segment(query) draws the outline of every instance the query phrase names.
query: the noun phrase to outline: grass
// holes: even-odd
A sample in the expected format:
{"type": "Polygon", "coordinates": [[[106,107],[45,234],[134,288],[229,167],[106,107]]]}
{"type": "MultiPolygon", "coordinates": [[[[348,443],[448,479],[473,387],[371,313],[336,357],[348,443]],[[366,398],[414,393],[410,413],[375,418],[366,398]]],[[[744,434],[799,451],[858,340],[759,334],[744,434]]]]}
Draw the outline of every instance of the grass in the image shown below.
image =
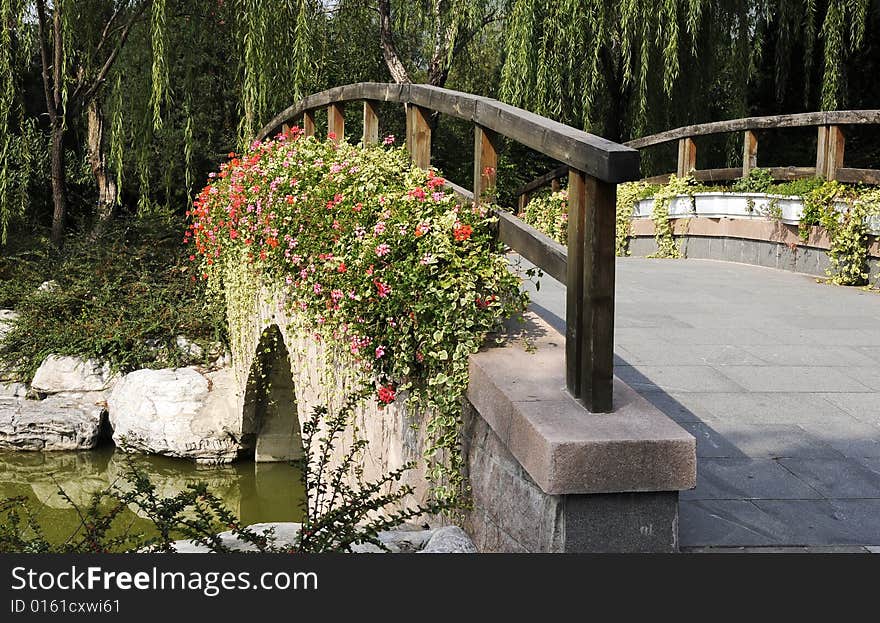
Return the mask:
{"type": "Polygon", "coordinates": [[[22,237],[11,241],[0,257],[0,307],[16,309],[20,316],[14,327],[0,342],[0,361],[18,380],[29,381],[44,358],[50,354],[77,356],[109,362],[117,371],[205,363],[217,357],[210,347],[218,342],[225,342],[225,320],[220,305],[207,299],[202,281],[193,281],[187,250],[182,243],[184,222],[153,219],[120,219],[97,241],[81,237],[69,239],[62,251],[56,251],[39,236],[22,237]],[[176,347],[175,338],[181,334],[203,347],[205,354],[202,359],[194,359],[176,347]],[[50,280],[58,286],[45,292],[37,289],[40,284],[50,280]]]}

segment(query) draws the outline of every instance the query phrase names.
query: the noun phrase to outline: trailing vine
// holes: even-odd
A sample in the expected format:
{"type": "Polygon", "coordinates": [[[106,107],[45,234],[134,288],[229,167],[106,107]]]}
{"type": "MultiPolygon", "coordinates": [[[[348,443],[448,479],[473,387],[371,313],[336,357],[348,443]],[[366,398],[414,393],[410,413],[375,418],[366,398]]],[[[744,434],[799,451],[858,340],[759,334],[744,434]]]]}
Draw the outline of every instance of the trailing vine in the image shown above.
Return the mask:
{"type": "Polygon", "coordinates": [[[690,175],[683,177],[674,175],[670,175],[669,183],[658,188],[653,195],[654,203],[651,217],[655,227],[655,240],[657,247],[657,251],[649,257],[679,259],[680,254],[674,238],[673,226],[670,220],[669,209],[672,199],[682,195],[690,197],[691,204],[693,209],[693,194],[697,186],[694,178],[690,175]]]}
{"type": "Polygon", "coordinates": [[[618,185],[617,192],[616,215],[616,255],[623,257],[629,255],[629,241],[632,229],[632,217],[636,206],[640,200],[650,197],[656,187],[650,185],[642,181],[618,185]]]}
{"type": "Polygon", "coordinates": [[[261,288],[283,291],[289,317],[302,319],[301,333],[324,345],[328,365],[322,385],[331,389],[349,384],[341,370],[355,370],[357,382],[380,408],[403,399],[412,413],[426,414],[427,443],[424,454],[435,500],[464,504],[465,487],[459,443],[461,399],[468,382],[468,358],[505,317],[522,311],[527,299],[490,229],[495,221],[486,207],[461,206],[443,187],[445,181],[434,172],[412,167],[405,149],[374,147],[361,149],[345,143],[304,138],[296,126],[288,134],[255,144],[241,157],[232,154],[194,203],[187,238],[193,241],[203,275],[215,291],[225,293],[233,350],[244,348],[261,288]]]}

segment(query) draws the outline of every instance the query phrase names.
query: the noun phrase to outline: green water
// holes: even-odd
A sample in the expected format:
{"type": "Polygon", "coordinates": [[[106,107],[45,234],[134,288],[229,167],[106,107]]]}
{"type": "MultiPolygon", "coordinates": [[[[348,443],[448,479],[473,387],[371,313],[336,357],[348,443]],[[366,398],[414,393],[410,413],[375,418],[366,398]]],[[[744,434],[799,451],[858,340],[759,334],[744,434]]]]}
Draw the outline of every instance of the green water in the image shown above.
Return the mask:
{"type": "MultiPolygon", "coordinates": [[[[90,451],[41,453],[37,452],[0,452],[0,497],[26,496],[35,510],[49,540],[54,542],[69,536],[80,524],[78,514],[58,493],[59,485],[77,505],[87,505],[93,491],[105,489],[112,483],[122,483],[130,462],[148,474],[160,496],[169,497],[184,489],[188,483],[204,481],[212,493],[220,498],[245,524],[273,521],[301,521],[304,495],[299,468],[285,463],[257,463],[245,461],[223,466],[202,466],[186,460],[155,456],[128,455],[110,446],[90,451]]],[[[120,524],[133,531],[150,533],[151,523],[129,508],[119,517],[120,524]]]]}

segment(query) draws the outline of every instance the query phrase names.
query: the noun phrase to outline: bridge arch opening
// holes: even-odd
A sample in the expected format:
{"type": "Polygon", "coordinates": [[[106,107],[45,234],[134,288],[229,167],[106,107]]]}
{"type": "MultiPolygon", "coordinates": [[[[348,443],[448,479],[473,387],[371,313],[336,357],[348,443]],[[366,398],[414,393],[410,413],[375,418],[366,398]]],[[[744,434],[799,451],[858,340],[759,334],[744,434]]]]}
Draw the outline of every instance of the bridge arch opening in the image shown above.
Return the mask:
{"type": "Polygon", "coordinates": [[[253,449],[254,459],[256,463],[283,462],[297,460],[303,458],[303,449],[295,389],[288,351],[282,334],[277,325],[271,325],[262,333],[249,374],[244,398],[243,431],[246,440],[253,449]]]}

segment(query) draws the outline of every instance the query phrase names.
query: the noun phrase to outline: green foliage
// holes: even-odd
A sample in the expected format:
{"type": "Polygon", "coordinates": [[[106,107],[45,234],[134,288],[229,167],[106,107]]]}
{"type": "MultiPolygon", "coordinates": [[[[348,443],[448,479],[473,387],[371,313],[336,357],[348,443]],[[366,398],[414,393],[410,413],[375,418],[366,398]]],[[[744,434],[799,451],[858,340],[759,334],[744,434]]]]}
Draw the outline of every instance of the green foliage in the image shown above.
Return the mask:
{"type": "MultiPolygon", "coordinates": [[[[417,412],[428,413],[426,458],[437,501],[461,500],[464,491],[459,444],[461,397],[468,381],[468,357],[480,347],[487,333],[498,328],[501,319],[523,309],[525,299],[491,229],[495,219],[486,207],[459,206],[452,195],[442,190],[444,179],[411,165],[408,154],[402,148],[361,147],[301,137],[298,127],[288,135],[255,144],[250,151],[222,166],[221,171],[195,202],[191,232],[206,278],[229,289],[239,283],[287,285],[289,303],[320,341],[344,348],[362,374],[360,382],[373,390],[380,405],[393,402],[399,393],[408,392],[408,402],[417,412]]],[[[234,346],[246,318],[247,297],[232,297],[243,302],[230,309],[230,338],[234,346]]]]}
{"type": "Polygon", "coordinates": [[[567,200],[567,194],[565,190],[555,192],[538,194],[530,199],[521,217],[525,222],[546,234],[561,244],[567,244],[567,223],[568,219],[567,200]]]}
{"type": "Polygon", "coordinates": [[[639,201],[653,196],[657,191],[659,187],[641,181],[617,185],[616,219],[616,239],[615,243],[616,255],[623,257],[629,255],[628,245],[631,234],[632,218],[635,208],[639,201]]]}
{"type": "Polygon", "coordinates": [[[670,220],[669,209],[672,200],[681,195],[689,197],[693,208],[693,194],[701,188],[691,175],[679,178],[674,174],[670,176],[669,183],[656,190],[653,195],[654,203],[652,214],[652,218],[655,228],[655,241],[657,245],[657,251],[650,257],[661,258],[679,258],[680,254],[674,237],[673,226],[670,220]]]}
{"type": "Polygon", "coordinates": [[[175,336],[183,334],[201,344],[207,354],[210,344],[223,337],[223,315],[221,309],[205,301],[203,286],[192,283],[186,256],[180,245],[182,224],[142,220],[120,220],[99,240],[71,239],[64,252],[46,250],[40,240],[8,251],[0,260],[0,306],[13,308],[21,315],[15,326],[0,342],[0,360],[27,381],[48,354],[73,355],[107,361],[117,370],[184,364],[188,358],[175,346],[175,336]],[[57,288],[38,292],[37,285],[50,280],[57,282],[57,288]]]}
{"type": "Polygon", "coordinates": [[[747,193],[768,193],[774,181],[770,170],[765,168],[752,168],[746,177],[736,180],[731,188],[734,192],[747,193]]]}
{"type": "MultiPolygon", "coordinates": [[[[541,192],[532,197],[520,217],[526,222],[562,244],[567,244],[567,192],[564,190],[555,192],[541,192]]],[[[640,200],[651,197],[658,191],[660,187],[641,181],[617,185],[615,252],[617,256],[625,256],[629,254],[628,243],[631,233],[631,220],[636,205],[640,200]]]]}
{"type": "Polygon", "coordinates": [[[506,37],[500,94],[505,100],[561,121],[590,129],[612,138],[626,138],[691,123],[699,119],[743,117],[748,115],[750,100],[762,97],[749,89],[766,65],[774,71],[768,86],[780,96],[785,92],[793,61],[803,63],[797,74],[807,76],[795,86],[802,88],[807,109],[832,109],[841,107],[846,97],[847,74],[863,70],[856,55],[870,52],[868,29],[877,22],[869,0],[831,0],[827,3],[743,0],[716,2],[708,0],[635,0],[613,3],[572,0],[544,3],[533,0],[513,0],[505,25],[506,37]],[[812,66],[821,65],[820,94],[811,87],[812,66]]]}

